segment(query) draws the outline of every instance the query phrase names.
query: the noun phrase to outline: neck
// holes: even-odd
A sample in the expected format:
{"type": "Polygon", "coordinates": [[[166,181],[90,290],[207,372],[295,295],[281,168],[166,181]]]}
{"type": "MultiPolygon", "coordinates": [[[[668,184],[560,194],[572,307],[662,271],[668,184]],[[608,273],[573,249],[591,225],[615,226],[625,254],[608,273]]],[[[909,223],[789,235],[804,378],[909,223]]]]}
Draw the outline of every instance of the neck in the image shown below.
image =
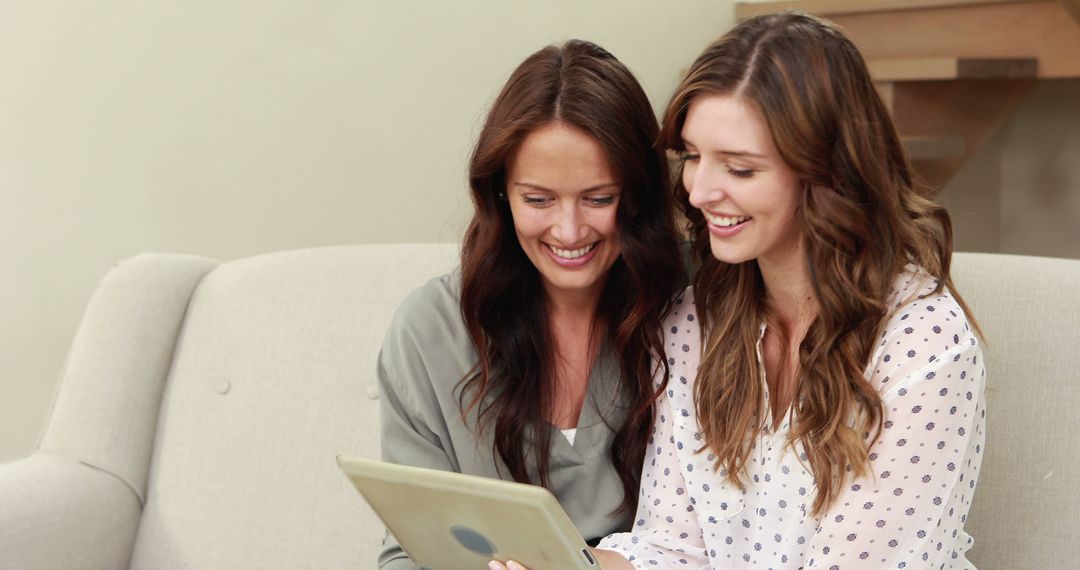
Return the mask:
{"type": "Polygon", "coordinates": [[[547,296],[549,321],[557,355],[564,358],[569,354],[583,349],[586,359],[594,352],[600,337],[598,328],[597,315],[600,297],[598,289],[595,293],[573,291],[573,292],[560,291],[553,295],[550,291],[547,296]]]}
{"type": "Polygon", "coordinates": [[[577,426],[586,397],[590,374],[599,346],[598,322],[596,316],[600,298],[599,289],[595,293],[584,291],[553,291],[549,289],[547,293],[549,323],[553,346],[554,368],[551,372],[555,402],[549,421],[561,428],[577,426]]]}
{"type": "Polygon", "coordinates": [[[556,321],[594,321],[599,303],[599,292],[570,292],[562,291],[554,292],[548,291],[547,298],[549,315],[556,321]]]}
{"type": "Polygon", "coordinates": [[[818,313],[818,304],[813,292],[808,271],[800,256],[793,256],[785,263],[777,263],[762,259],[757,260],[762,275],[768,304],[788,331],[803,331],[818,313]]]}

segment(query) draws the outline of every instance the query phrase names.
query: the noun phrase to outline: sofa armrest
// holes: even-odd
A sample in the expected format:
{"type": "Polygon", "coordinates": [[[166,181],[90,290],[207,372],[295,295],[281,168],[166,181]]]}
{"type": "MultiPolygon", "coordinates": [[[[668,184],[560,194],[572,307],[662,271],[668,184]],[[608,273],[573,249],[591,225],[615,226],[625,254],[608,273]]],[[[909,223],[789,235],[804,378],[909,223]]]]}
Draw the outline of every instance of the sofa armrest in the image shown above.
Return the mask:
{"type": "Polygon", "coordinates": [[[62,456],[37,454],[25,459],[0,465],[0,551],[4,567],[26,570],[79,569],[124,570],[128,568],[139,523],[141,508],[135,494],[124,482],[110,474],[62,456]]]}

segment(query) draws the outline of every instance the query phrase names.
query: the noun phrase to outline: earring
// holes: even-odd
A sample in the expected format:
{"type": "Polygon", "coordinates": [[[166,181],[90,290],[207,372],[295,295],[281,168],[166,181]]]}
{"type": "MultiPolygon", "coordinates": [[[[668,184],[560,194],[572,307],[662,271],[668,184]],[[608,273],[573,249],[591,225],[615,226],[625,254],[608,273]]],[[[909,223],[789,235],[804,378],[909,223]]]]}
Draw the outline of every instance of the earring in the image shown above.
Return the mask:
{"type": "Polygon", "coordinates": [[[497,194],[497,198],[500,200],[505,201],[506,199],[506,194],[503,192],[498,192],[497,194]]]}

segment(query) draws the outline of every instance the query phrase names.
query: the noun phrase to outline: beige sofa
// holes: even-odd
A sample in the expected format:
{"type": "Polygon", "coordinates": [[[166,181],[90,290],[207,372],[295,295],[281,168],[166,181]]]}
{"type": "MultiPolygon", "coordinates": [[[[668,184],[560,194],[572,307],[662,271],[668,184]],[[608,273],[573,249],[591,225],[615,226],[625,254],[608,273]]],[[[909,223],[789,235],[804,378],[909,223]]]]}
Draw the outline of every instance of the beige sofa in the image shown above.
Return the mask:
{"type": "MultiPolygon", "coordinates": [[[[335,468],[337,453],[377,456],[377,396],[373,384],[374,358],[394,308],[410,289],[455,265],[457,247],[448,243],[350,246],[283,252],[223,263],[191,256],[143,255],[121,263],[105,276],[89,305],[64,368],[60,392],[38,450],[28,458],[0,466],[0,569],[290,569],[371,568],[383,528],[335,468]]],[[[989,442],[969,527],[977,542],[971,556],[980,568],[1043,568],[1069,566],[1080,560],[1080,462],[1075,441],[1080,430],[1080,293],[1080,261],[980,254],[956,255],[955,278],[986,330],[989,376],[989,442]]]]}

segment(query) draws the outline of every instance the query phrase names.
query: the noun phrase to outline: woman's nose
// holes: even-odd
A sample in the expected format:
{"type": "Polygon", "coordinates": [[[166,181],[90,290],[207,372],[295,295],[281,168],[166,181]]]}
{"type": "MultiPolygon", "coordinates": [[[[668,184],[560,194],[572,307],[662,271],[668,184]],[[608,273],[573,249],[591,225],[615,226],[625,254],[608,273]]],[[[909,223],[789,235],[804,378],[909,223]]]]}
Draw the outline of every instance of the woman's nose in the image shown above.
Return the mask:
{"type": "Polygon", "coordinates": [[[559,217],[552,230],[552,235],[561,242],[565,246],[571,246],[580,245],[580,241],[584,238],[586,233],[586,226],[583,220],[583,216],[579,204],[567,204],[560,207],[559,217]]]}
{"type": "Polygon", "coordinates": [[[724,180],[720,170],[720,165],[713,164],[708,162],[704,162],[697,164],[684,166],[683,179],[684,186],[688,192],[690,204],[696,208],[701,209],[708,205],[723,201],[726,196],[724,189],[724,180]]]}

